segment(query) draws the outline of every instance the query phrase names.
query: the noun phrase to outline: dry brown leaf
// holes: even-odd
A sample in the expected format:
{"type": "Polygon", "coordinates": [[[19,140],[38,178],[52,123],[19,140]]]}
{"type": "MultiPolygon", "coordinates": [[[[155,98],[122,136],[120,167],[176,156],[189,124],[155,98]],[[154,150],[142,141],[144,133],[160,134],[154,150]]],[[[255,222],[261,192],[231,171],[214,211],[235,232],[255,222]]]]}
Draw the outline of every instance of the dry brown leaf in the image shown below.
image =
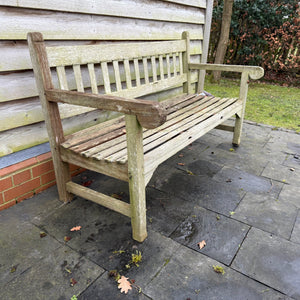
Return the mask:
{"type": "Polygon", "coordinates": [[[72,228],[71,227],[70,231],[79,231],[81,228],[81,226],[76,226],[72,228]]]}
{"type": "Polygon", "coordinates": [[[127,294],[129,292],[127,291],[132,289],[131,284],[125,276],[121,276],[121,277],[118,281],[119,285],[118,286],[119,289],[121,289],[121,293],[125,292],[123,293],[127,294]]]}
{"type": "Polygon", "coordinates": [[[180,166],[184,166],[186,164],[184,163],[176,163],[180,166]]]}
{"type": "Polygon", "coordinates": [[[198,245],[200,249],[203,249],[206,245],[206,244],[205,240],[203,240],[200,242],[196,244],[198,245]]]}

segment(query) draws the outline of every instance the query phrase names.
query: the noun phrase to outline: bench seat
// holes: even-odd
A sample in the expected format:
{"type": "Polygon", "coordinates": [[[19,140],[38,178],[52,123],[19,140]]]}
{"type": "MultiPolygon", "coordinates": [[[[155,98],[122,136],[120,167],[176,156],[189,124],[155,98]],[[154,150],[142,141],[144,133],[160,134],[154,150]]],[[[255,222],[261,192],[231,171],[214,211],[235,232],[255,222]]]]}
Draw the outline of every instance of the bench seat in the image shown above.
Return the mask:
{"type": "MultiPolygon", "coordinates": [[[[167,111],[167,121],[162,125],[154,129],[143,129],[143,136],[144,165],[145,183],[147,184],[158,165],[207,132],[223,122],[234,114],[238,114],[242,109],[242,102],[235,98],[219,98],[212,96],[208,97],[202,95],[194,94],[192,95],[183,95],[166,101],[162,104],[167,111]]],[[[127,147],[125,122],[124,117],[120,117],[101,124],[88,128],[66,137],[66,141],[61,144],[62,158],[67,162],[71,163],[78,155],[82,157],[82,166],[86,167],[86,162],[96,160],[101,161],[103,166],[108,166],[101,169],[108,175],[113,175],[114,171],[107,165],[112,164],[124,165],[123,171],[120,179],[128,181],[127,160],[127,147]]]]}

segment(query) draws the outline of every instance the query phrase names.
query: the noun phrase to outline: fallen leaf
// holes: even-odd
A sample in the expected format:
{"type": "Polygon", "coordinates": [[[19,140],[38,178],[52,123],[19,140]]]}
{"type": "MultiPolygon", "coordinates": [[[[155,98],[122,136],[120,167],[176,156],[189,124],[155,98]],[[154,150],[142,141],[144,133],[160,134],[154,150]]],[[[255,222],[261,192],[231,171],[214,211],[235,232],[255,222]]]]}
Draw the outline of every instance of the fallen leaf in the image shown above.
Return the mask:
{"type": "Polygon", "coordinates": [[[183,154],[179,154],[179,155],[177,156],[181,158],[185,156],[183,154]]]}
{"type": "Polygon", "coordinates": [[[290,168],[290,171],[295,171],[295,169],[294,168],[290,168]]]}
{"type": "Polygon", "coordinates": [[[230,213],[230,215],[234,215],[236,213],[232,211],[228,213],[230,213]]]}
{"type": "Polygon", "coordinates": [[[218,266],[213,266],[214,271],[217,273],[221,273],[223,276],[225,273],[225,272],[223,268],[223,267],[216,265],[218,266]]]}
{"type": "Polygon", "coordinates": [[[71,237],[67,236],[65,236],[64,239],[65,242],[67,242],[71,240],[71,237]]]}
{"type": "Polygon", "coordinates": [[[232,148],[229,149],[230,152],[234,152],[236,150],[232,148]]]}
{"type": "Polygon", "coordinates": [[[48,235],[44,232],[40,232],[40,238],[43,238],[47,236],[48,235]]]}
{"type": "Polygon", "coordinates": [[[71,227],[70,231],[80,231],[81,227],[82,226],[76,226],[72,228],[71,227]]]}
{"type": "Polygon", "coordinates": [[[78,283],[77,282],[74,278],[71,278],[70,281],[70,285],[73,286],[78,283]]]}
{"type": "Polygon", "coordinates": [[[188,170],[185,171],[188,173],[188,174],[194,176],[192,175],[196,175],[194,173],[188,170]]]}
{"type": "Polygon", "coordinates": [[[82,186],[87,187],[89,187],[93,182],[93,180],[88,180],[90,181],[86,181],[82,183],[82,186]]]}
{"type": "Polygon", "coordinates": [[[217,220],[220,220],[220,216],[218,214],[216,217],[217,220]]]}
{"type": "Polygon", "coordinates": [[[206,245],[206,244],[205,240],[203,240],[200,242],[196,244],[198,245],[200,249],[203,249],[206,245]]]}
{"type": "Polygon", "coordinates": [[[180,166],[184,166],[186,164],[184,163],[176,163],[180,166]]]}
{"type": "Polygon", "coordinates": [[[127,294],[129,292],[127,291],[132,289],[131,284],[125,276],[121,276],[121,277],[118,281],[119,285],[118,286],[119,289],[121,289],[121,293],[125,292],[123,293],[127,294]]]}
{"type": "Polygon", "coordinates": [[[110,197],[116,198],[114,199],[122,200],[122,196],[118,194],[114,193],[110,195],[112,196],[110,197]]]}
{"type": "Polygon", "coordinates": [[[10,271],[10,273],[14,273],[16,271],[17,267],[17,265],[15,266],[13,266],[10,271]]]}

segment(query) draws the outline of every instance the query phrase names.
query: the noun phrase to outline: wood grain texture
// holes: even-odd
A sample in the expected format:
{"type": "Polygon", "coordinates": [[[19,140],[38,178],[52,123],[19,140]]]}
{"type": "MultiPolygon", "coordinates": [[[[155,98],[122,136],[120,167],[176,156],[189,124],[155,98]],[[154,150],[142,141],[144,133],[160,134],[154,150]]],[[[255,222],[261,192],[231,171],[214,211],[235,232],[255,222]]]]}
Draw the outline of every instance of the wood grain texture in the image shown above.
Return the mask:
{"type": "Polygon", "coordinates": [[[95,16],[84,14],[80,15],[73,13],[64,13],[34,10],[20,10],[16,8],[2,7],[0,11],[0,39],[9,40],[26,40],[26,33],[38,30],[43,33],[45,39],[50,40],[145,40],[174,40],[179,39],[183,30],[189,31],[193,39],[202,39],[203,33],[201,29],[202,25],[196,24],[164,22],[164,21],[134,19],[109,16],[95,16]],[[164,30],[160,30],[163,26],[164,30]]]}
{"type": "Polygon", "coordinates": [[[85,0],[87,1],[73,0],[66,1],[54,0],[50,1],[46,0],[41,0],[37,1],[33,0],[1,0],[0,5],[23,8],[31,8],[35,9],[65,12],[70,12],[82,14],[109,16],[123,17],[135,19],[156,20],[162,20],[170,22],[190,23],[199,24],[203,24],[204,20],[204,16],[199,17],[199,11],[192,6],[201,7],[206,1],[183,1],[187,5],[183,7],[176,4],[183,4],[179,1],[168,1],[172,3],[144,0],[143,2],[136,0],[124,0],[120,1],[116,0],[105,0],[105,6],[102,2],[95,0],[85,0]]]}

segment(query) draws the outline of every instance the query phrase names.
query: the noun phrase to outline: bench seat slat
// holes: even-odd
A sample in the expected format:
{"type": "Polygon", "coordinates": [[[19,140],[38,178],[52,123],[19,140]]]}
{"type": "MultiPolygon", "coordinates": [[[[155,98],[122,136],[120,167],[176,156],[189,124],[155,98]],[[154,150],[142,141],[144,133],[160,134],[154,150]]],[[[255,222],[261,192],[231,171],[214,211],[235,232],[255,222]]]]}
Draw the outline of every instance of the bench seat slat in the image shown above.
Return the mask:
{"type": "MultiPolygon", "coordinates": [[[[176,142],[180,142],[182,137],[184,144],[190,139],[185,136],[190,131],[194,134],[194,127],[206,128],[223,122],[223,111],[227,114],[231,116],[241,110],[241,102],[236,98],[227,98],[205,97],[198,95],[185,95],[162,103],[168,108],[168,114],[167,121],[160,127],[150,130],[144,130],[143,135],[143,141],[145,157],[153,157],[151,153],[161,147],[167,147],[166,145],[171,144],[176,148],[176,142]],[[218,121],[215,117],[221,113],[218,121]]],[[[127,164],[127,147],[124,117],[115,120],[111,120],[103,124],[101,130],[99,125],[90,128],[91,133],[86,129],[70,137],[66,142],[62,144],[63,148],[88,158],[94,159],[108,163],[127,164]]],[[[145,169],[147,165],[147,159],[145,159],[145,169]]]]}

